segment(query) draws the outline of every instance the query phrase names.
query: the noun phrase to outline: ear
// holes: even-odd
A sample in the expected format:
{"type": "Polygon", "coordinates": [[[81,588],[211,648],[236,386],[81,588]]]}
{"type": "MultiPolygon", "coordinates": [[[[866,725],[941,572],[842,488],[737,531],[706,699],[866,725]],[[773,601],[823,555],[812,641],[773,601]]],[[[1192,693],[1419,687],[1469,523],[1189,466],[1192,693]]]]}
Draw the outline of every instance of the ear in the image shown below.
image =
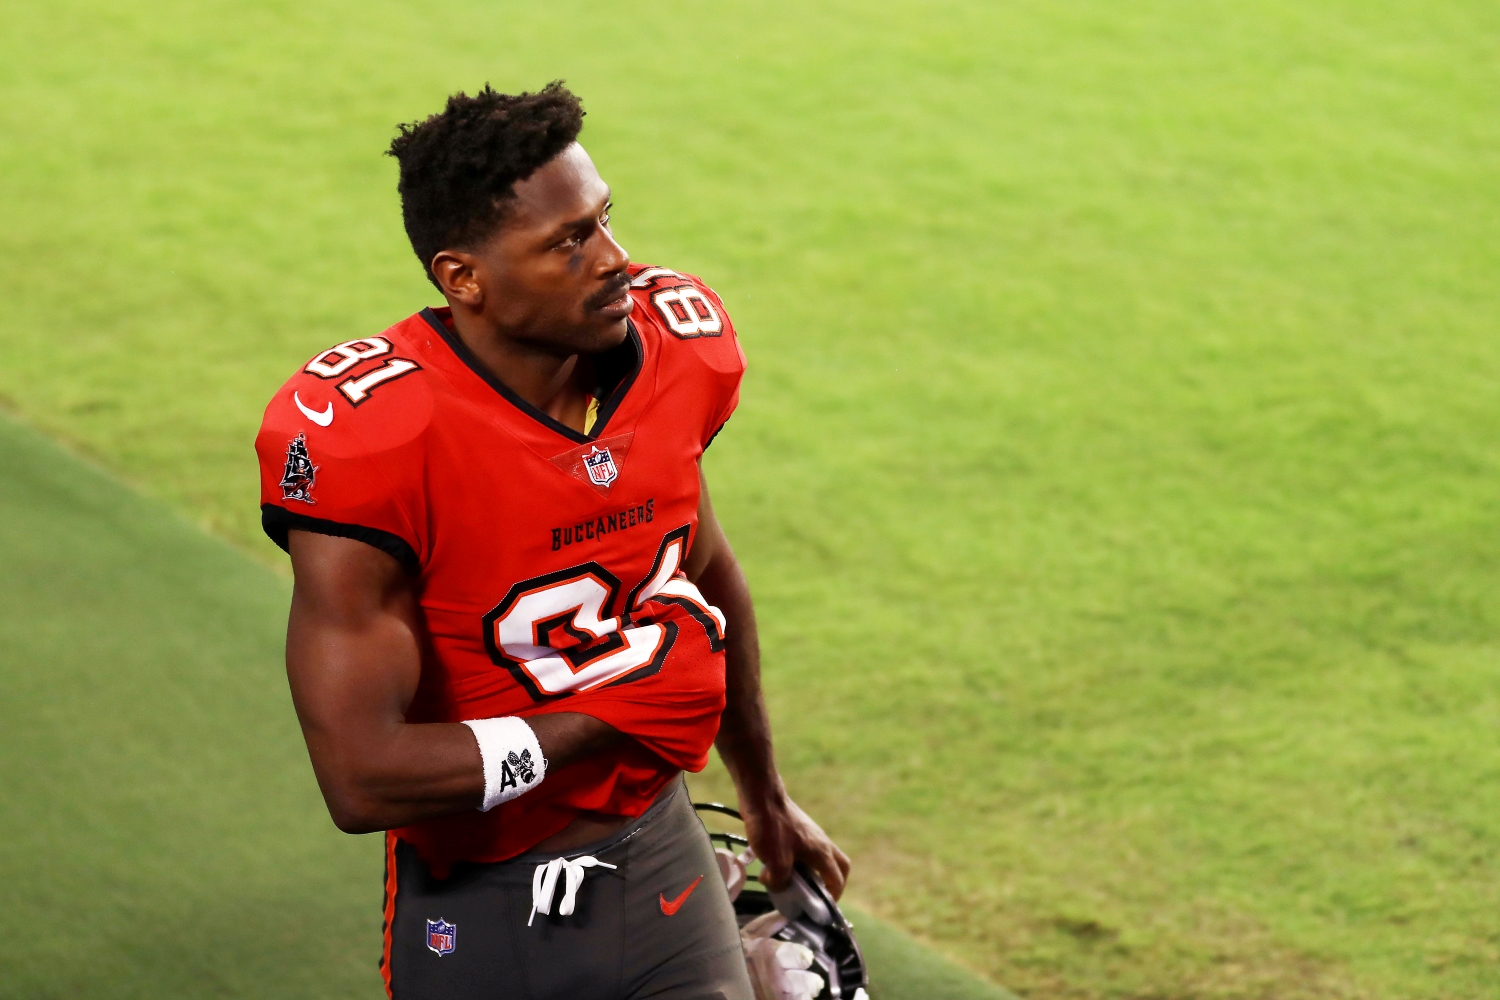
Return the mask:
{"type": "Polygon", "coordinates": [[[449,301],[476,310],[483,305],[483,292],[478,273],[481,264],[474,255],[457,250],[445,250],[439,252],[433,259],[431,266],[432,274],[449,301]]]}

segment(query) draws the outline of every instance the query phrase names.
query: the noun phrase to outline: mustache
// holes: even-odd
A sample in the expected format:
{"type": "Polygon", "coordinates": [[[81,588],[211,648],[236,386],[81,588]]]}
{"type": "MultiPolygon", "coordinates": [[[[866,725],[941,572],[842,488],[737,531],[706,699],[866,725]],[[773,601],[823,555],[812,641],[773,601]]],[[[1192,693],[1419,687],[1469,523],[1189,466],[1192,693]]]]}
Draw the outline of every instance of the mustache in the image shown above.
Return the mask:
{"type": "Polygon", "coordinates": [[[589,296],[584,302],[585,309],[593,310],[598,309],[618,299],[629,288],[631,278],[626,274],[620,274],[595,293],[589,296]]]}

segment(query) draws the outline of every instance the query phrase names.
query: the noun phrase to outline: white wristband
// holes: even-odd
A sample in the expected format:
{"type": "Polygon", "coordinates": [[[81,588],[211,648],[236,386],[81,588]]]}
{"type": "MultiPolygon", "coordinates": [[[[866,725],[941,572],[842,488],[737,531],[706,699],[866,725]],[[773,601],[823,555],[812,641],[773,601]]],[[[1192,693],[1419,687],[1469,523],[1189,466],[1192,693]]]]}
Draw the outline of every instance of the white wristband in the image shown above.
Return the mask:
{"type": "Polygon", "coordinates": [[[484,798],[479,810],[485,813],[497,805],[515,798],[539,784],[544,778],[547,764],[533,729],[519,717],[496,717],[463,722],[475,735],[481,755],[485,781],[484,798]]]}

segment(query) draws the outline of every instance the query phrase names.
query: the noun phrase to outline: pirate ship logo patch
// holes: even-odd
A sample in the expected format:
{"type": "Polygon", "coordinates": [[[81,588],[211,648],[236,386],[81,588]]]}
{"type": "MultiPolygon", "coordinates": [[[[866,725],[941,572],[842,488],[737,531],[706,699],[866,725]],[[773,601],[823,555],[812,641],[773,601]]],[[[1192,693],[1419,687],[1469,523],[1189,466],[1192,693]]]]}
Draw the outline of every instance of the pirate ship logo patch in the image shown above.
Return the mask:
{"type": "Polygon", "coordinates": [[[601,448],[594,446],[592,450],[583,456],[583,460],[589,480],[594,484],[601,487],[608,487],[618,477],[618,470],[609,448],[601,448]]]}
{"type": "Polygon", "coordinates": [[[300,434],[288,444],[283,476],[279,484],[283,490],[284,500],[295,500],[311,504],[316,502],[311,495],[318,467],[311,462],[304,434],[300,434]]]}

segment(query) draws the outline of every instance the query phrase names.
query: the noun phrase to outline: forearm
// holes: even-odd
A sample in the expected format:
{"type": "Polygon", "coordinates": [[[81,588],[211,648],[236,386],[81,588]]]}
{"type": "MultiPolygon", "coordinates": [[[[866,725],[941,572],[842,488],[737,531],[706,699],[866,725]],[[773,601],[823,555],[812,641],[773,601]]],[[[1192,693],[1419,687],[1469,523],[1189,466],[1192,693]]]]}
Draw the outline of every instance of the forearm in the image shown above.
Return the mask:
{"type": "MultiPolygon", "coordinates": [[[[485,782],[483,762],[474,732],[464,724],[412,724],[397,722],[356,734],[345,732],[336,737],[304,727],[319,784],[336,825],[346,832],[357,833],[394,828],[476,809],[484,798],[485,782]]],[[[551,772],[608,747],[623,737],[610,726],[589,716],[576,713],[558,713],[527,718],[551,772]]]]}
{"type": "Polygon", "coordinates": [[[770,724],[760,685],[760,651],[753,603],[744,573],[726,544],[704,568],[696,581],[705,598],[723,612],[728,623],[726,634],[726,703],[715,745],[734,782],[742,805],[752,809],[783,801],[787,795],[775,765],[770,724]]]}
{"type": "MultiPolygon", "coordinates": [[[[354,540],[294,530],[288,535],[295,576],[287,639],[287,671],[292,697],[320,788],[336,825],[349,833],[388,829],[473,809],[485,802],[486,774],[478,737],[468,724],[410,724],[405,719],[421,678],[423,621],[412,580],[390,555],[354,540]]],[[[519,730],[552,768],[561,768],[622,738],[610,725],[586,715],[564,712],[533,717],[519,730]]]]}
{"type": "Polygon", "coordinates": [[[726,698],[716,746],[736,786],[748,840],[765,867],[759,877],[773,891],[790,883],[794,862],[805,861],[822,878],[836,899],[843,891],[850,861],[827,836],[788,796],[775,765],[769,720],[760,686],[760,659],[755,614],[746,579],[712,510],[705,481],[700,508],[700,534],[688,559],[687,576],[695,582],[706,599],[722,611],[726,621],[726,698]]]}
{"type": "Polygon", "coordinates": [[[304,734],[317,779],[334,824],[346,833],[361,833],[398,827],[476,808],[481,800],[484,787],[483,767],[475,737],[466,726],[455,724],[412,724],[396,721],[384,726],[361,726],[354,732],[349,725],[320,726],[304,722],[304,734]]]}

